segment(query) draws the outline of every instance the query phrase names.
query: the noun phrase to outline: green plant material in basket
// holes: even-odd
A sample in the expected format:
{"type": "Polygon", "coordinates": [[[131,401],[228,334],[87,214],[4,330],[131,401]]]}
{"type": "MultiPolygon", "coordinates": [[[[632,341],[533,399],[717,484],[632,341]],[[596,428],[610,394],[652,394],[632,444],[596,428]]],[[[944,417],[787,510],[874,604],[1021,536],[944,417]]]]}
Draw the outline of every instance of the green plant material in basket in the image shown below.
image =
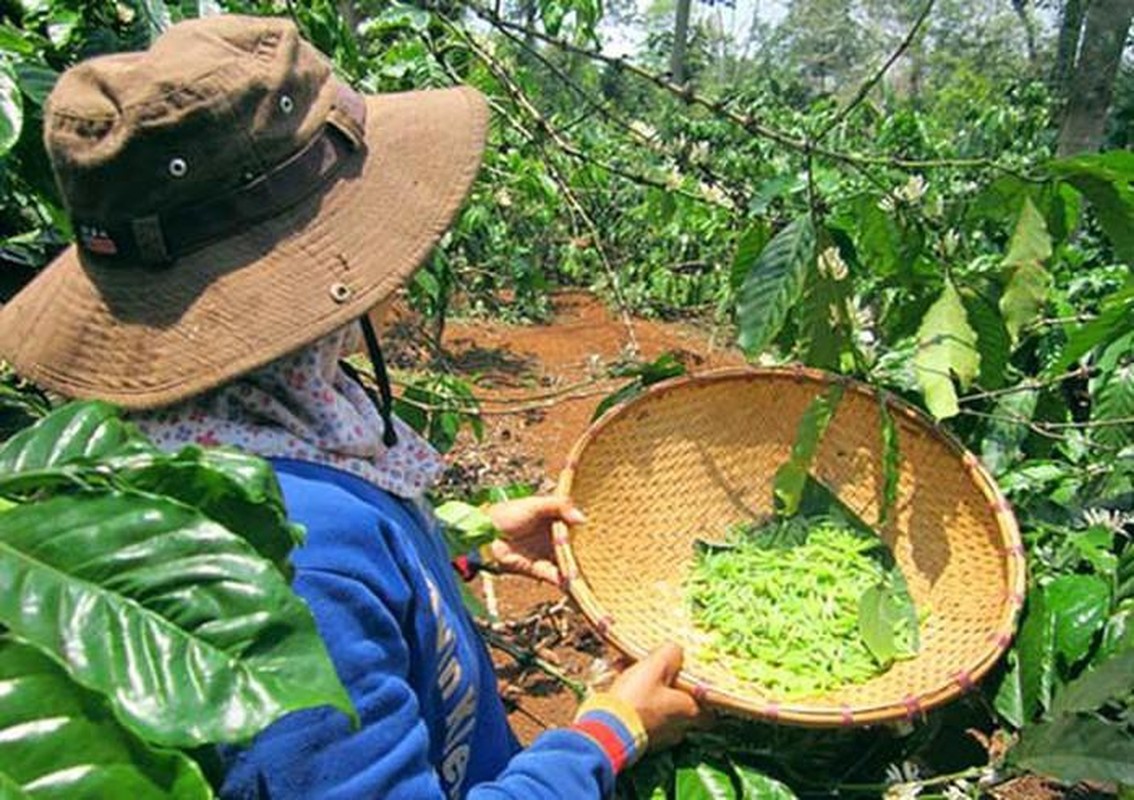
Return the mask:
{"type": "Polygon", "coordinates": [[[745,523],[733,526],[725,543],[697,542],[694,564],[687,581],[687,594],[696,624],[710,635],[699,656],[721,662],[738,677],[759,684],[775,696],[790,700],[819,695],[841,686],[865,682],[888,669],[895,660],[912,657],[917,651],[917,617],[901,576],[881,540],[837,516],[794,517],[761,524],[745,523]]]}

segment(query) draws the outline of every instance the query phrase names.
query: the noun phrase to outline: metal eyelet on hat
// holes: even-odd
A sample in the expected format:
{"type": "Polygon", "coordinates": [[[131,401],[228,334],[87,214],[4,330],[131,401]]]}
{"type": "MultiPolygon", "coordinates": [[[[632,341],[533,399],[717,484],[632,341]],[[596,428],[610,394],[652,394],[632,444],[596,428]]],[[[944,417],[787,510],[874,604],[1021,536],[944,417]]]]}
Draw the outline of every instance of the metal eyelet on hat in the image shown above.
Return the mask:
{"type": "Polygon", "coordinates": [[[286,114],[291,114],[294,108],[294,102],[289,95],[281,95],[279,99],[279,107],[282,112],[286,114]]]}
{"type": "Polygon", "coordinates": [[[188,165],[184,158],[176,157],[171,159],[168,165],[168,170],[171,176],[178,178],[184,177],[188,171],[188,165]]]}
{"type": "Polygon", "coordinates": [[[338,303],[343,303],[347,301],[351,298],[353,293],[349,286],[343,283],[335,282],[330,287],[330,294],[333,300],[338,303]]]}

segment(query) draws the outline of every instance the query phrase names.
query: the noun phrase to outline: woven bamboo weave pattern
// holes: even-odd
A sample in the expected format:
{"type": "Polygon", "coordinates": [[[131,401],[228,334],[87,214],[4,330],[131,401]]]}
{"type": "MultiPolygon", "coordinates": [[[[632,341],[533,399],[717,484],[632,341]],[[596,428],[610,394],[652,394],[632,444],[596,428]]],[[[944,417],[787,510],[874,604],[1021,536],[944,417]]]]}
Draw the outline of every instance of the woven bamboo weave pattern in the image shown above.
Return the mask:
{"type": "MultiPolygon", "coordinates": [[[[897,426],[901,458],[898,502],[890,524],[880,531],[902,569],[919,612],[929,612],[921,627],[921,651],[915,659],[899,662],[878,678],[817,697],[785,703],[696,655],[703,634],[693,627],[682,584],[692,560],[694,538],[718,539],[729,524],[772,512],[772,476],[788,457],[800,417],[813,399],[828,388],[832,377],[806,370],[730,370],[664,383],[602,418],[577,444],[559,486],[585,510],[589,522],[569,532],[559,530],[557,554],[571,593],[600,632],[626,654],[637,657],[670,638],[687,649],[681,682],[714,705],[750,716],[816,726],[862,724],[912,716],[951,699],[981,677],[1003,652],[1014,630],[1024,585],[1023,559],[1014,518],[994,484],[972,456],[905,404],[887,401],[897,426]]],[[[883,479],[879,397],[866,386],[849,383],[814,462],[812,473],[871,525],[878,520],[883,479]]]]}

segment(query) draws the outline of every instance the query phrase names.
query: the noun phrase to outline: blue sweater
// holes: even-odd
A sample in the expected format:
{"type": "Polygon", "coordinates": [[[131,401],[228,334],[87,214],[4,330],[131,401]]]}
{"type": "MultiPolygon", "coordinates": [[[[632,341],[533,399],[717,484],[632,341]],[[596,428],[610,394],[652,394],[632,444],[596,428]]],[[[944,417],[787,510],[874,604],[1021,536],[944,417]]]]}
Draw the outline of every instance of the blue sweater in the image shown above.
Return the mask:
{"type": "MultiPolygon", "coordinates": [[[[289,516],[307,528],[307,542],[293,553],[295,591],[308,602],[339,676],[349,692],[362,722],[356,730],[342,713],[326,707],[288,714],[259,735],[247,749],[226,753],[227,769],[222,798],[384,800],[431,800],[435,798],[581,800],[610,796],[619,759],[601,746],[610,737],[593,735],[594,719],[586,727],[546,731],[528,749],[521,749],[509,728],[488,654],[463,606],[454,573],[432,515],[349,474],[310,462],[274,460],[289,516]]],[[[608,719],[618,738],[626,733],[608,719]]]]}

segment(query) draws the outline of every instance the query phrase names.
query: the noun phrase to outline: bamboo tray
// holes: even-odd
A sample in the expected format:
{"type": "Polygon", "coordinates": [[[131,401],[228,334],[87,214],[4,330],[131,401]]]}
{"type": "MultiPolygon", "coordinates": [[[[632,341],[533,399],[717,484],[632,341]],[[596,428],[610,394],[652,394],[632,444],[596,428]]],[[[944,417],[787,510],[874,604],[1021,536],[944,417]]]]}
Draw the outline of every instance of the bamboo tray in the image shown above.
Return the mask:
{"type": "Polygon", "coordinates": [[[1010,643],[1023,601],[1025,564],[1018,527],[1008,503],[976,458],[923,414],[890,396],[885,399],[897,428],[901,458],[897,503],[889,525],[879,531],[902,570],[918,610],[930,612],[921,625],[920,653],[869,681],[801,701],[785,702],[695,654],[704,634],[692,626],[681,584],[693,557],[692,539],[748,516],[770,513],[774,472],[788,457],[801,413],[836,379],[847,387],[815,459],[811,473],[870,525],[877,521],[882,483],[879,395],[872,387],[809,369],[728,369],[665,382],[605,414],[575,444],[557,490],[574,498],[589,522],[570,531],[560,524],[555,533],[556,554],[566,588],[602,637],[634,660],[668,639],[686,648],[686,661],[677,683],[712,707],[752,718],[815,727],[865,725],[916,717],[970,689],[995,663],[1010,643]]]}

